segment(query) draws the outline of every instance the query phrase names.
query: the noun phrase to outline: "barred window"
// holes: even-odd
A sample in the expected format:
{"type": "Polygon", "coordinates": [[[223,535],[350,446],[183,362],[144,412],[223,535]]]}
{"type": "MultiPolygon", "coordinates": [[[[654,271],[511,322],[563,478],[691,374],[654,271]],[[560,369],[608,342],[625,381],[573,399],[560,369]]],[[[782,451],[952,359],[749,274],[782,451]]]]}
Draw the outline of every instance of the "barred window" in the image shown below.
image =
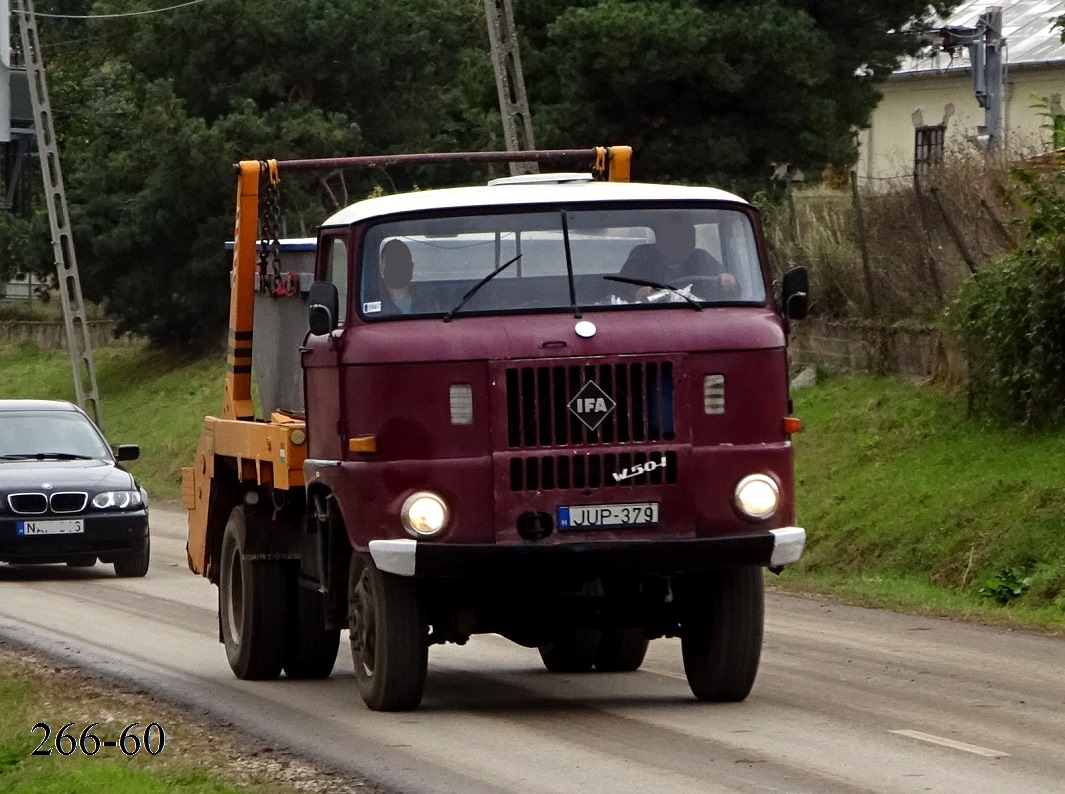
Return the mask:
{"type": "Polygon", "coordinates": [[[915,172],[920,175],[928,174],[931,169],[943,164],[946,124],[919,126],[915,128],[915,149],[914,164],[915,172]]]}

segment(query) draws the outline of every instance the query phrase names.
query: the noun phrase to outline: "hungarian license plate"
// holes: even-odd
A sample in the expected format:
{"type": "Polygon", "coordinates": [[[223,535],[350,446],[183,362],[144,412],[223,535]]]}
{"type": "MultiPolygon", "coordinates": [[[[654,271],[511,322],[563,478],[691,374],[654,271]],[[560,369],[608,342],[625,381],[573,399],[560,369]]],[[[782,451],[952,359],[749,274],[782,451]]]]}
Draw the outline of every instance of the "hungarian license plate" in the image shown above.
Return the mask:
{"type": "Polygon", "coordinates": [[[619,526],[629,526],[657,524],[659,515],[659,503],[642,502],[637,503],[560,506],[558,510],[558,528],[563,529],[574,529],[619,526]]]}
{"type": "Polygon", "coordinates": [[[21,521],[17,522],[17,533],[21,536],[77,534],[84,533],[84,523],[82,519],[75,520],[59,520],[21,521]]]}

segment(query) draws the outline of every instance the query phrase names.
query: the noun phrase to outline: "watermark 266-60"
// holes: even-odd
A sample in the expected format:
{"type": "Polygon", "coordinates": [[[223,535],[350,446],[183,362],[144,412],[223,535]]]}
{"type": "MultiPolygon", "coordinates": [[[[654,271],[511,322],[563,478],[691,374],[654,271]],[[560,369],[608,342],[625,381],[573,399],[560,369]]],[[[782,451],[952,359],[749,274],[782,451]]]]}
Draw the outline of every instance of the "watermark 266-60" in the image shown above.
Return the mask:
{"type": "Polygon", "coordinates": [[[61,755],[70,756],[80,750],[84,755],[93,756],[105,749],[115,748],[128,756],[137,755],[142,749],[152,756],[160,754],[165,747],[166,737],[164,728],[158,722],[152,722],[142,729],[140,722],[128,723],[117,738],[103,738],[94,731],[102,724],[95,721],[79,733],[75,723],[68,723],[53,734],[51,726],[44,722],[37,722],[30,731],[43,731],[45,736],[32,755],[52,755],[53,749],[61,755]]]}

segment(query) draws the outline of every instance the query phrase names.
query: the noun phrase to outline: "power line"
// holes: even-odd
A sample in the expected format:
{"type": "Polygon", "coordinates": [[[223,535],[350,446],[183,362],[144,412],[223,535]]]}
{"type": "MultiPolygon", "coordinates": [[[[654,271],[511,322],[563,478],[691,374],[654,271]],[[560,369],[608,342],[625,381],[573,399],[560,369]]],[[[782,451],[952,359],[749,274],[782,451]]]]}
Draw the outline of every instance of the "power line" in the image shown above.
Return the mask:
{"type": "Polygon", "coordinates": [[[209,0],[188,0],[188,2],[157,9],[111,14],[89,15],[67,15],[61,14],[35,13],[36,17],[60,19],[85,19],[89,20],[100,19],[112,19],[139,16],[164,12],[199,4],[209,0]]]}

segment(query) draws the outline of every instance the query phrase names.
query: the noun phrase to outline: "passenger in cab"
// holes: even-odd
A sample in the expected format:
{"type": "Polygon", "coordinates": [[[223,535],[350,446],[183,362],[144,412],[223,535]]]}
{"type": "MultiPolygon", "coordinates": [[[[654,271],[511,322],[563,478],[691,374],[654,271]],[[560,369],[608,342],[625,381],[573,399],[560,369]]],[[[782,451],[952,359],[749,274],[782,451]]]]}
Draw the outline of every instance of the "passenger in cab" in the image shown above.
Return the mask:
{"type": "Polygon", "coordinates": [[[383,247],[381,253],[380,267],[381,283],[383,287],[381,291],[381,312],[387,314],[409,314],[419,309],[412,295],[411,286],[413,275],[413,259],[410,250],[404,242],[398,239],[391,239],[383,247]]]}

